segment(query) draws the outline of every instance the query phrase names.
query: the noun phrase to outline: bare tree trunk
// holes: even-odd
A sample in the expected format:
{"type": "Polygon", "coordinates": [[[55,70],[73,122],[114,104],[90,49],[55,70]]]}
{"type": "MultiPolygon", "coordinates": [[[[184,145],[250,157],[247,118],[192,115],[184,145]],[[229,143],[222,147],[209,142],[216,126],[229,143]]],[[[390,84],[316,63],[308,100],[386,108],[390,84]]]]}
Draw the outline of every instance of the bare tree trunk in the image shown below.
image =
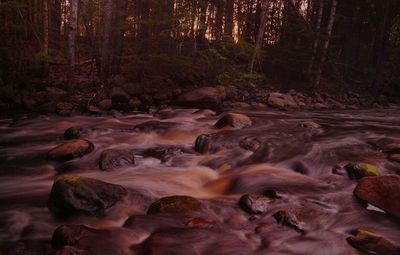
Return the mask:
{"type": "Polygon", "coordinates": [[[267,4],[268,4],[267,0],[263,0],[263,1],[261,4],[261,15],[260,24],[256,41],[256,43],[251,62],[250,67],[250,73],[253,73],[254,71],[254,65],[257,58],[261,49],[264,37],[266,25],[266,18],[267,4]]]}
{"type": "Polygon", "coordinates": [[[324,4],[324,0],[316,0],[315,2],[319,1],[318,2],[317,6],[318,10],[316,25],[316,31],[315,29],[316,35],[314,41],[312,54],[308,69],[308,73],[311,75],[313,74],[313,70],[315,66],[315,61],[318,49],[320,43],[321,31],[321,26],[323,14],[324,4]]]}
{"type": "Polygon", "coordinates": [[[330,39],[332,32],[333,27],[335,20],[337,4],[337,0],[332,0],[331,9],[329,17],[328,24],[326,32],[326,37],[321,51],[321,55],[320,59],[319,64],[317,67],[314,83],[314,89],[318,88],[320,83],[324,64],[325,64],[327,52],[329,47],[330,39]]]}
{"type": "Polygon", "coordinates": [[[48,0],[44,0],[43,3],[43,50],[42,48],[43,54],[48,55],[49,53],[49,15],[48,0]]]}
{"type": "Polygon", "coordinates": [[[101,68],[101,76],[102,78],[106,78],[110,75],[111,65],[111,44],[112,29],[113,7],[113,0],[107,0],[104,7],[104,24],[102,49],[101,68]]]}
{"type": "Polygon", "coordinates": [[[68,42],[68,72],[69,90],[72,91],[75,84],[75,58],[76,38],[77,32],[78,10],[78,0],[70,0],[71,10],[71,15],[69,27],[68,42]]]}
{"type": "Polygon", "coordinates": [[[223,25],[224,7],[223,0],[217,0],[216,6],[216,10],[215,27],[215,38],[217,41],[221,40],[222,36],[223,25]]]}
{"type": "Polygon", "coordinates": [[[234,6],[234,0],[226,0],[225,15],[225,23],[224,32],[224,36],[230,39],[232,39],[233,29],[233,24],[234,6]]]}

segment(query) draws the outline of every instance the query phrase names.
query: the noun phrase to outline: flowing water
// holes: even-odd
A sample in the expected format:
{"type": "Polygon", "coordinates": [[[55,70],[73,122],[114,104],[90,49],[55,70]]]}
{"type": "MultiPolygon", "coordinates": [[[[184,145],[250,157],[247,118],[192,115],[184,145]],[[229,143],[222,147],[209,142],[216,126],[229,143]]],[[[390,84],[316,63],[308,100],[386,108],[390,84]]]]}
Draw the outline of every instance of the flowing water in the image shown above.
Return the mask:
{"type": "Polygon", "coordinates": [[[52,254],[49,243],[54,229],[63,224],[83,224],[99,230],[81,242],[80,248],[89,250],[93,254],[329,254],[359,254],[345,240],[353,229],[361,228],[382,234],[400,243],[400,224],[380,210],[371,206],[367,207],[354,198],[353,193],[356,183],[339,170],[335,175],[332,170],[353,161],[361,161],[378,165],[383,173],[400,174],[400,164],[387,160],[386,155],[379,151],[379,145],[392,142],[400,142],[400,110],[396,109],[357,111],[289,112],[267,111],[242,111],[253,120],[253,126],[242,129],[225,128],[217,131],[213,126],[218,119],[214,112],[207,110],[199,111],[187,109],[165,109],[153,114],[139,114],[118,116],[75,116],[69,117],[45,116],[0,120],[0,247],[12,247],[15,243],[24,244],[42,252],[28,254],[52,254]],[[112,208],[102,217],[78,215],[65,220],[57,219],[51,215],[46,205],[54,177],[61,174],[78,175],[122,185],[132,192],[128,199],[112,208]],[[63,131],[72,126],[83,127],[82,137],[92,142],[96,149],[84,157],[63,163],[57,163],[46,160],[46,151],[63,142],[63,131]],[[159,198],[171,195],[188,195],[201,200],[202,210],[194,215],[145,215],[149,205],[159,198]],[[241,210],[237,203],[242,194],[261,193],[267,190],[275,190],[282,198],[271,203],[268,212],[262,215],[252,216],[241,210]],[[100,153],[109,148],[129,150],[135,153],[135,164],[108,171],[100,170],[98,164],[100,153]],[[272,215],[279,210],[293,211],[302,223],[304,233],[278,224],[272,215]],[[210,153],[202,155],[194,151],[194,142],[199,134],[214,134],[210,153]],[[150,157],[145,153],[146,149],[158,149],[169,148],[173,153],[164,158],[150,157]],[[239,145],[244,139],[260,141],[261,145],[255,152],[243,149],[239,145]],[[206,219],[206,226],[190,227],[186,222],[199,217],[206,219]],[[151,120],[161,121],[165,125],[148,125],[146,129],[138,130],[133,127],[151,120]],[[314,120],[321,128],[305,128],[298,124],[306,120],[314,120]],[[141,194],[139,199],[133,194],[141,194]]]}

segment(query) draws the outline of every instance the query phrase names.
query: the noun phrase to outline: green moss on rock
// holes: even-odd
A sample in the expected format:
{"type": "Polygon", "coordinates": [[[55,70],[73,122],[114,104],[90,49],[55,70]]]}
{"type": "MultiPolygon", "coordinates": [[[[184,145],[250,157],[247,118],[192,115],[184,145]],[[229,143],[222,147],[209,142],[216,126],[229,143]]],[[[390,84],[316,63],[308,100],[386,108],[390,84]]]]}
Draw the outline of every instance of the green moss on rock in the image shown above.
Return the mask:
{"type": "Polygon", "coordinates": [[[380,175],[380,171],[378,167],[370,164],[357,162],[359,163],[351,163],[345,166],[348,175],[350,179],[354,179],[358,180],[364,177],[369,176],[378,176],[380,175]]]}

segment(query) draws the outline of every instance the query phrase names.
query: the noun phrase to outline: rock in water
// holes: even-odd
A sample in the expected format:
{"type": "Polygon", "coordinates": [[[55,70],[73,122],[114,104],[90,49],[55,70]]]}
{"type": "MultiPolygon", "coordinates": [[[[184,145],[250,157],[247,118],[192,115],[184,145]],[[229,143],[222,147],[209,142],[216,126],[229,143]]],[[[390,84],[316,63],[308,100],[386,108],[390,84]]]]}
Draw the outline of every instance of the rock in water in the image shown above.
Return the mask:
{"type": "Polygon", "coordinates": [[[357,230],[354,236],[350,237],[346,239],[349,243],[351,245],[356,248],[369,254],[386,255],[400,255],[400,247],[393,242],[380,235],[363,230],[357,230]]]}
{"type": "Polygon", "coordinates": [[[400,153],[396,153],[398,154],[390,154],[388,158],[391,160],[398,162],[400,162],[400,153]]]}
{"type": "Polygon", "coordinates": [[[98,107],[103,110],[107,111],[111,109],[112,107],[112,100],[110,99],[105,99],[103,100],[98,103],[98,107]]]}
{"type": "Polygon", "coordinates": [[[116,109],[120,109],[122,110],[126,108],[127,108],[129,101],[130,97],[129,95],[123,88],[119,87],[113,87],[110,93],[111,98],[112,102],[112,106],[116,109]]]}
{"type": "Polygon", "coordinates": [[[107,149],[102,152],[100,157],[99,164],[100,169],[104,170],[108,170],[113,169],[124,166],[134,165],[135,163],[134,155],[132,152],[121,150],[109,149],[107,149]]]}
{"type": "Polygon", "coordinates": [[[305,128],[316,129],[320,128],[320,125],[313,121],[309,120],[305,121],[304,121],[299,124],[301,127],[305,128]]]}
{"type": "Polygon", "coordinates": [[[241,129],[242,128],[247,127],[252,125],[252,121],[251,120],[248,116],[241,114],[234,113],[230,113],[225,115],[221,118],[218,121],[214,126],[219,129],[222,128],[229,126],[235,128],[241,129]]]}
{"type": "Polygon", "coordinates": [[[303,233],[305,232],[302,226],[303,224],[297,219],[296,215],[290,212],[281,210],[283,211],[279,211],[273,215],[273,216],[278,223],[284,226],[288,226],[288,227],[292,228],[301,233],[303,233]]]}
{"type": "Polygon", "coordinates": [[[360,199],[368,203],[381,209],[395,217],[400,218],[400,176],[394,175],[384,175],[386,176],[368,177],[362,178],[358,183],[354,191],[355,196],[360,199]]]}
{"type": "Polygon", "coordinates": [[[269,202],[270,204],[271,200],[269,197],[258,194],[246,194],[248,195],[243,195],[240,199],[238,204],[243,210],[250,214],[261,214],[267,212],[267,211],[269,207],[269,202]]]}
{"type": "Polygon", "coordinates": [[[77,213],[81,213],[91,215],[100,216],[104,215],[106,210],[114,206],[117,202],[122,201],[127,194],[127,190],[123,186],[108,183],[94,179],[75,176],[61,176],[56,178],[52,188],[48,202],[48,208],[56,217],[67,217],[77,213]]]}
{"type": "Polygon", "coordinates": [[[201,87],[203,88],[196,89],[192,91],[182,95],[178,97],[178,103],[181,105],[192,107],[201,108],[212,108],[220,106],[225,98],[225,92],[221,89],[213,87],[201,87]]]}
{"type": "Polygon", "coordinates": [[[73,140],[60,145],[50,150],[47,154],[47,159],[62,162],[70,160],[81,157],[93,151],[94,149],[94,145],[89,141],[80,139],[78,140],[73,140]]]}
{"type": "Polygon", "coordinates": [[[400,144],[398,143],[392,143],[390,144],[389,144],[382,146],[382,151],[385,153],[393,154],[400,153],[400,144]]]}
{"type": "Polygon", "coordinates": [[[76,127],[69,127],[64,133],[64,140],[68,140],[79,139],[82,131],[82,128],[76,127]]]}
{"type": "Polygon", "coordinates": [[[166,197],[162,198],[150,205],[150,206],[147,213],[149,214],[166,213],[191,213],[199,210],[200,208],[200,202],[196,199],[192,197],[188,196],[169,196],[171,197],[166,197]]]}
{"type": "Polygon", "coordinates": [[[373,165],[364,163],[351,163],[345,166],[348,175],[350,179],[354,179],[358,180],[364,177],[369,176],[376,176],[380,175],[380,171],[379,168],[373,165]]]}
{"type": "Polygon", "coordinates": [[[208,153],[211,145],[211,140],[209,135],[203,135],[205,134],[198,136],[195,143],[195,151],[202,154],[208,153]]]}

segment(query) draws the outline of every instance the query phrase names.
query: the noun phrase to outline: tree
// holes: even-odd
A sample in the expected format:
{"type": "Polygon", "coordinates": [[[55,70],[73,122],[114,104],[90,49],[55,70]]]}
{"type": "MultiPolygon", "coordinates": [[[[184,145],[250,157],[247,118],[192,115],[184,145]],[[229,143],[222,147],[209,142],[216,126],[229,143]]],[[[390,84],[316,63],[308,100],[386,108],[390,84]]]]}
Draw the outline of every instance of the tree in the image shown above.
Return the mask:
{"type": "Polygon", "coordinates": [[[266,18],[267,4],[268,4],[267,0],[264,0],[261,4],[261,6],[260,23],[257,37],[256,42],[255,48],[253,54],[250,66],[250,72],[253,73],[254,71],[254,65],[257,57],[258,57],[260,50],[261,49],[264,37],[266,24],[266,18]]]}
{"type": "Polygon", "coordinates": [[[104,19],[103,32],[102,54],[101,63],[101,74],[102,78],[106,78],[110,75],[112,60],[111,40],[112,34],[112,25],[113,11],[114,3],[113,5],[113,0],[106,0],[104,8],[103,21],[104,19]]]}
{"type": "Polygon", "coordinates": [[[69,29],[68,40],[68,76],[69,90],[72,91],[75,84],[75,59],[76,37],[77,33],[78,17],[78,0],[70,0],[70,7],[71,9],[69,29]]]}

